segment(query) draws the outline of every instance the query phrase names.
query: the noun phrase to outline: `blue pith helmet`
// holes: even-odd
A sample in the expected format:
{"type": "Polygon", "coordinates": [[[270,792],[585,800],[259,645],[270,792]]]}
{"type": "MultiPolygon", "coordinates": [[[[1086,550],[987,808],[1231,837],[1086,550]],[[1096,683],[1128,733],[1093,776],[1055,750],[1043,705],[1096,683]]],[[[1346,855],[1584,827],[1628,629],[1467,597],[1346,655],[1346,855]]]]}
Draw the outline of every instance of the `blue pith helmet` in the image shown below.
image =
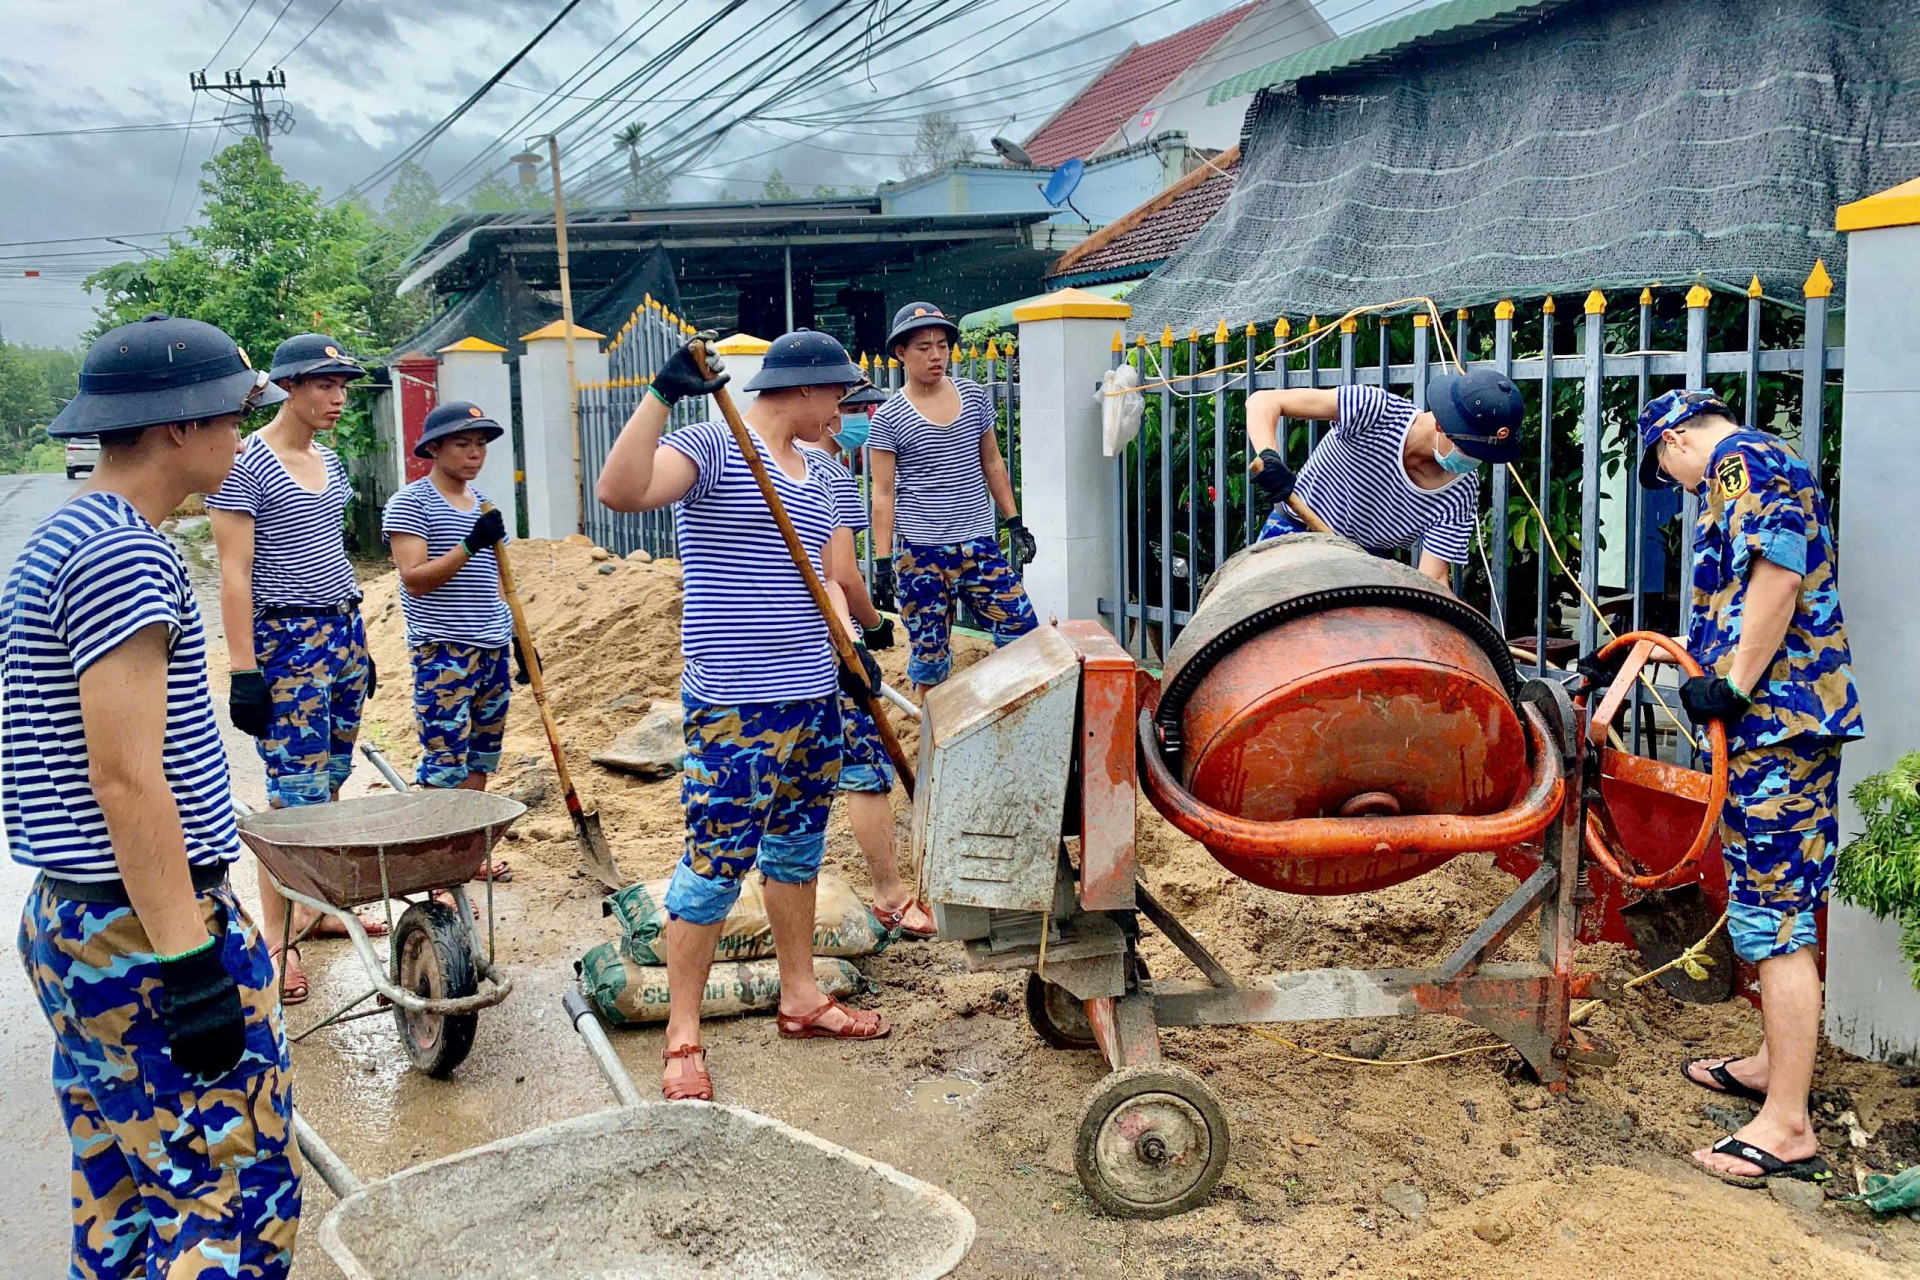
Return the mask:
{"type": "Polygon", "coordinates": [[[1694,416],[1715,415],[1734,423],[1739,422],[1731,410],[1714,392],[1707,390],[1676,390],[1665,393],[1649,402],[1638,416],[1638,428],[1643,451],[1639,467],[1640,484],[1649,489],[1671,488],[1674,483],[1659,469],[1657,448],[1664,432],[1679,427],[1694,416]]]}
{"type": "Polygon", "coordinates": [[[1469,456],[1495,465],[1514,461],[1521,453],[1520,431],[1525,410],[1521,392],[1507,376],[1491,369],[1475,369],[1462,374],[1442,374],[1429,381],[1427,405],[1447,439],[1469,456]]]}
{"type": "Polygon", "coordinates": [[[427,416],[423,424],[421,436],[413,451],[416,457],[429,458],[433,455],[425,447],[430,443],[458,433],[475,431],[482,432],[488,444],[505,434],[505,429],[496,421],[488,417],[479,406],[465,401],[449,401],[436,406],[427,416]]]}
{"type": "Polygon", "coordinates": [[[870,409],[886,402],[889,398],[888,394],[867,382],[840,400],[840,411],[845,412],[870,409]]]}
{"type": "Polygon", "coordinates": [[[359,361],[342,350],[337,339],[325,334],[308,333],[296,335],[285,340],[275,350],[269,376],[272,381],[279,382],[288,379],[327,374],[356,379],[366,377],[366,371],[359,361]]]}
{"type": "Polygon", "coordinates": [[[205,322],[156,313],[104,333],[88,350],[78,377],[79,390],[46,429],[52,438],[70,439],[164,424],[208,419],[281,402],[288,395],[254,368],[232,336],[205,322]]]}
{"type": "Polygon", "coordinates": [[[865,381],[865,376],[850,360],[843,346],[830,335],[801,328],[774,340],[764,355],[761,368],[744,386],[747,391],[761,391],[801,387],[828,386],[854,387],[865,381]]]}
{"type": "Polygon", "coordinates": [[[938,328],[944,331],[951,346],[958,343],[960,331],[956,323],[944,315],[940,308],[931,302],[918,301],[908,303],[896,312],[887,342],[888,353],[915,331],[927,328],[938,328]]]}

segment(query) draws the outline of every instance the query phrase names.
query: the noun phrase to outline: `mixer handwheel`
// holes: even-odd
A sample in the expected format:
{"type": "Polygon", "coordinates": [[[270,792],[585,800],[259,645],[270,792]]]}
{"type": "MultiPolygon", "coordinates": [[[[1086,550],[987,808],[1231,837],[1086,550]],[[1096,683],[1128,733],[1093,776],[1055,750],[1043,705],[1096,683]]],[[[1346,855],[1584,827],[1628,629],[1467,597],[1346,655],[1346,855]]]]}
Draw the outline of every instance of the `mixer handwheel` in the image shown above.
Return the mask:
{"type": "Polygon", "coordinates": [[[1086,1015],[1084,1003],[1061,987],[1029,972],[1025,991],[1025,1010],[1031,1026],[1047,1045],[1064,1050],[1083,1050],[1095,1048],[1097,1043],[1086,1015]]]}
{"type": "Polygon", "coordinates": [[[1229,1149],[1228,1125],[1218,1099],[1199,1077],[1181,1067],[1160,1063],[1127,1067],[1106,1077],[1082,1107],[1077,1128],[1075,1163],[1080,1182],[1092,1199],[1111,1215],[1133,1218],[1159,1218],[1185,1212],[1207,1201],[1225,1171],[1229,1149]]]}

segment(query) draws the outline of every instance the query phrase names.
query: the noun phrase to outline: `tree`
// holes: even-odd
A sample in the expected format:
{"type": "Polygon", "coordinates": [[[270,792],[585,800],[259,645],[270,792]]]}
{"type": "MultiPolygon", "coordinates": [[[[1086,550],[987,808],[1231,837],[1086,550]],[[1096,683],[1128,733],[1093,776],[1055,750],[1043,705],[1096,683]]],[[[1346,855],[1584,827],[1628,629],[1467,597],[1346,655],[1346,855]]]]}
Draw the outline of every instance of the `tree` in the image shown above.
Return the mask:
{"type": "Polygon", "coordinates": [[[633,121],[615,132],[613,136],[617,152],[625,152],[629,177],[623,189],[623,199],[630,205],[666,204],[671,198],[671,183],[669,177],[655,166],[643,166],[640,157],[640,145],[647,126],[642,121],[633,121]]]}
{"type": "Polygon", "coordinates": [[[498,175],[490,174],[474,187],[467,200],[467,210],[476,213],[519,212],[551,209],[552,198],[550,193],[535,185],[523,186],[517,183],[510,183],[498,175]]]}
{"type": "Polygon", "coordinates": [[[829,199],[838,198],[842,193],[838,187],[827,185],[815,185],[812,190],[812,196],[817,199],[829,199]]]}
{"type": "Polygon", "coordinates": [[[10,344],[0,337],[0,473],[27,471],[59,471],[62,462],[63,446],[47,437],[45,427],[63,404],[76,393],[80,357],[76,352],[53,348],[37,348],[10,344]]]}
{"type": "Polygon", "coordinates": [[[791,187],[786,183],[780,168],[774,168],[763,183],[762,198],[769,200],[784,200],[794,198],[795,194],[791,187]]]}
{"type": "Polygon", "coordinates": [[[939,111],[921,117],[912,151],[901,159],[900,166],[903,177],[911,177],[943,168],[969,159],[977,149],[973,137],[964,132],[953,118],[939,111]]]}

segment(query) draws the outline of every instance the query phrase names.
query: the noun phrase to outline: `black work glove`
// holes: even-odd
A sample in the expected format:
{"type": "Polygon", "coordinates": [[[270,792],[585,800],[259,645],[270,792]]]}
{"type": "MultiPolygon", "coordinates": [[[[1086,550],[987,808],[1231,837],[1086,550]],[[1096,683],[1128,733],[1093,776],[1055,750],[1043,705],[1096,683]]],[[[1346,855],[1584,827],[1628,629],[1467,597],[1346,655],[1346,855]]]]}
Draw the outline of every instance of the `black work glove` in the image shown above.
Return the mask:
{"type": "Polygon", "coordinates": [[[1037,551],[1037,542],[1019,515],[1015,514],[1004,518],[1004,523],[1008,531],[1011,544],[1022,564],[1032,563],[1037,551]]]}
{"type": "MultiPolygon", "coordinates": [[[[526,685],[531,682],[531,675],[525,652],[517,636],[512,643],[512,650],[515,663],[515,669],[512,679],[515,684],[526,685]]],[[[537,645],[534,649],[534,660],[540,662],[537,645]]]]}
{"type": "Polygon", "coordinates": [[[891,620],[883,616],[878,626],[871,628],[862,627],[864,644],[869,650],[882,651],[892,648],[896,642],[895,631],[891,620]]]}
{"type": "Polygon", "coordinates": [[[897,605],[897,590],[892,557],[876,557],[873,566],[870,596],[878,605],[882,603],[897,605]]]}
{"type": "Polygon", "coordinates": [[[211,946],[186,956],[158,962],[163,986],[159,1009],[169,1050],[175,1065],[185,1073],[207,1079],[217,1079],[232,1070],[245,1052],[245,1020],[238,986],[225,968],[220,953],[220,937],[216,935],[211,946]]]}
{"type": "Polygon", "coordinates": [[[1731,724],[1743,718],[1752,705],[1752,698],[1740,692],[1726,677],[1704,675],[1687,679],[1680,687],[1680,700],[1689,718],[1696,727],[1715,720],[1731,724]]]}
{"type": "Polygon", "coordinates": [[[377,667],[370,652],[366,655],[367,667],[367,677],[364,696],[365,700],[370,700],[375,696],[378,686],[378,678],[377,667]]]}
{"type": "Polygon", "coordinates": [[[840,689],[858,704],[864,706],[868,700],[878,695],[882,681],[882,675],[878,662],[863,645],[855,644],[854,651],[860,663],[860,670],[856,671],[846,665],[843,659],[840,664],[838,681],[840,689]]]}
{"type": "Polygon", "coordinates": [[[270,691],[263,674],[257,670],[233,673],[231,677],[229,700],[229,711],[232,722],[237,729],[255,738],[264,738],[271,718],[272,702],[270,691]]]}
{"type": "Polygon", "coordinates": [[[501,542],[506,536],[504,517],[498,508],[480,513],[462,544],[471,558],[501,542]]]}
{"type": "Polygon", "coordinates": [[[1579,658],[1575,668],[1579,676],[1573,691],[1579,696],[1590,696],[1600,690],[1610,686],[1623,664],[1627,651],[1623,650],[1611,657],[1604,659],[1600,657],[1600,650],[1595,650],[1579,658]]]}
{"type": "Polygon", "coordinates": [[[1284,504],[1294,493],[1296,481],[1295,475],[1278,452],[1273,449],[1264,449],[1256,456],[1260,466],[1253,476],[1255,483],[1274,505],[1284,504]]]}
{"type": "Polygon", "coordinates": [[[668,407],[689,398],[712,394],[731,380],[723,371],[725,366],[711,350],[719,335],[711,331],[703,331],[684,344],[667,359],[653,377],[650,388],[668,407]],[[701,343],[706,366],[693,355],[692,347],[695,342],[701,343]]]}

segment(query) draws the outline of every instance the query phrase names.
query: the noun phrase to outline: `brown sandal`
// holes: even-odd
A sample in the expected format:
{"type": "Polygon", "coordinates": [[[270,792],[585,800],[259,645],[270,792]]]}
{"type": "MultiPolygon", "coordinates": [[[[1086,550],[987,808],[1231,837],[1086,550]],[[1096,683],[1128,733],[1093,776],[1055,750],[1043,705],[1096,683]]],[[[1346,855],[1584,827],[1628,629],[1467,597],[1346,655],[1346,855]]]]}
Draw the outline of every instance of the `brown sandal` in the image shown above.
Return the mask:
{"type": "Polygon", "coordinates": [[[310,984],[303,970],[295,976],[286,972],[285,957],[289,952],[298,960],[301,954],[298,944],[270,949],[276,973],[276,987],[279,991],[280,1001],[284,1008],[304,1003],[310,996],[310,984]],[[284,986],[279,980],[284,977],[284,986]]]}
{"type": "Polygon", "coordinates": [[[876,902],[870,910],[885,932],[913,941],[927,941],[937,937],[937,929],[924,931],[905,927],[904,922],[910,912],[919,909],[931,918],[931,909],[917,897],[912,897],[896,911],[883,911],[876,902]]]}
{"type": "Polygon", "coordinates": [[[870,1040],[886,1037],[892,1028],[878,1012],[846,1008],[834,997],[828,996],[822,1005],[807,1015],[777,1014],[777,1023],[780,1037],[790,1039],[827,1038],[853,1040],[870,1040]],[[838,1030],[818,1026],[821,1018],[837,1008],[846,1014],[847,1020],[838,1030]]]}
{"type": "MultiPolygon", "coordinates": [[[[713,1086],[710,1074],[704,1067],[696,1067],[687,1062],[677,1081],[661,1083],[663,1096],[669,1101],[693,1100],[710,1102],[713,1098],[713,1086]]],[[[689,1059],[696,1054],[705,1055],[704,1047],[697,1042],[663,1052],[663,1064],[679,1059],[689,1059]]]]}

